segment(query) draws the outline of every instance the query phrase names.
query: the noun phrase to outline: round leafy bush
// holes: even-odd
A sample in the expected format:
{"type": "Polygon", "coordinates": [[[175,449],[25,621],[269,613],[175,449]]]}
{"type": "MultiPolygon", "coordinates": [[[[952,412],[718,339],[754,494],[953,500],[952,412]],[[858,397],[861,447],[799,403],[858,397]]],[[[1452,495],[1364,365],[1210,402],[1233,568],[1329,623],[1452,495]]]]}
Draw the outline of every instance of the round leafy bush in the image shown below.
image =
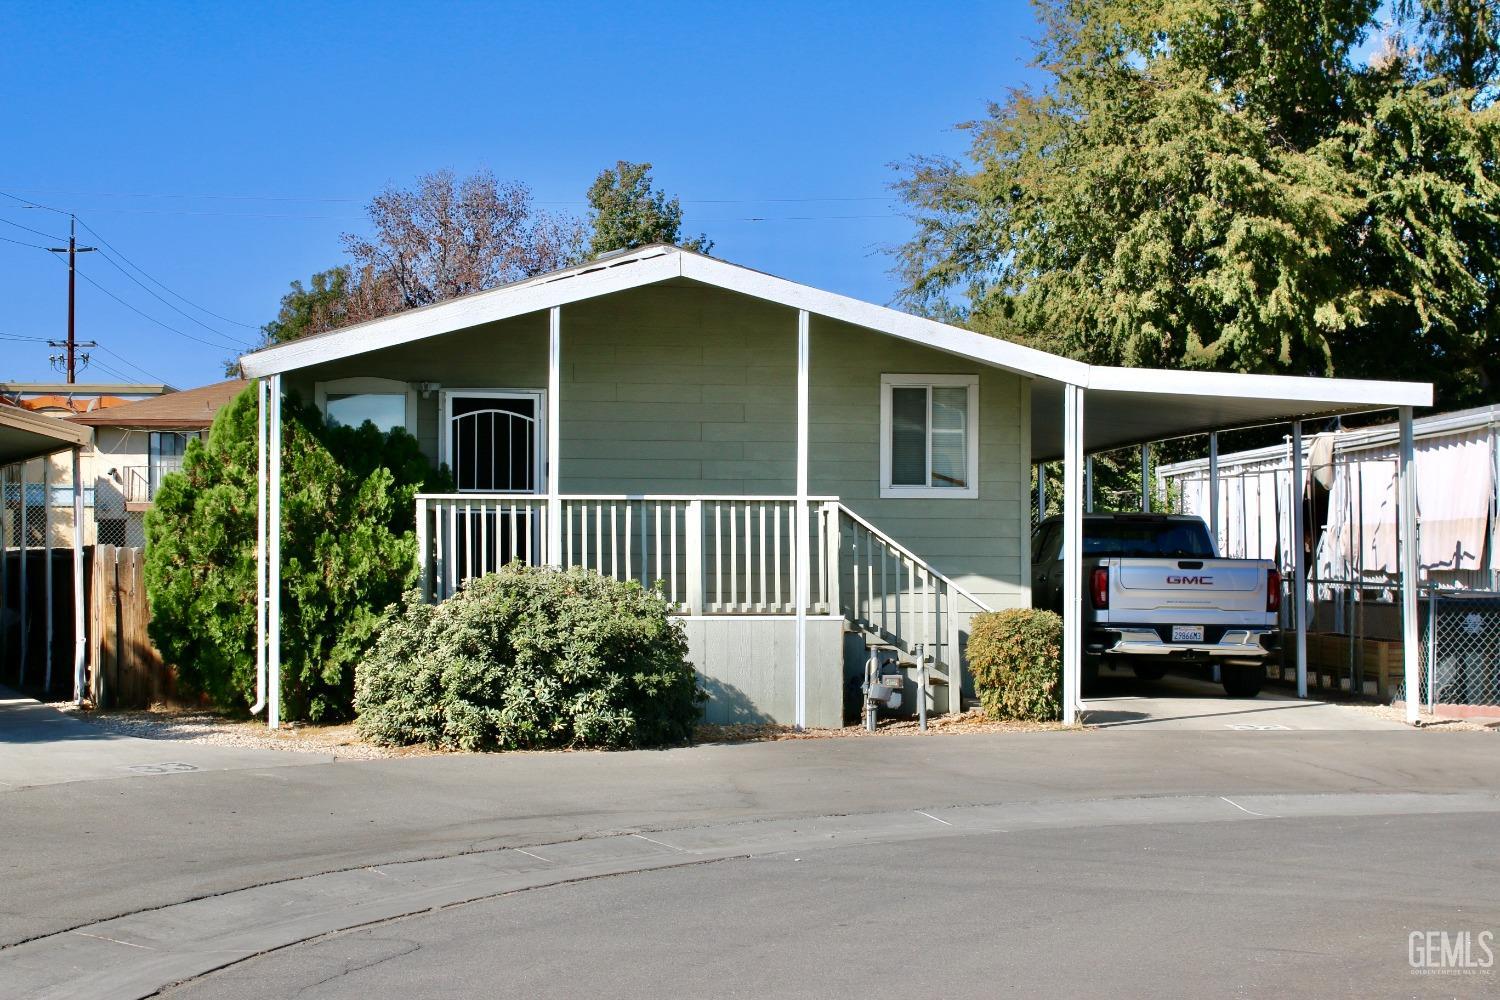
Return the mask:
{"type": "MultiPolygon", "coordinates": [[[[354,429],[327,423],[317,409],[289,396],[283,405],[282,564],[282,715],[289,720],[337,721],[352,714],[354,666],[368,649],[381,614],[414,581],[416,568],[414,496],[424,485],[439,491],[451,485],[446,473],[432,470],[414,438],[403,430],[383,432],[368,423],[354,429]]],[[[182,471],[165,476],[146,519],[145,581],[152,614],[148,633],[187,691],[204,692],[221,708],[243,711],[253,703],[255,691],[257,460],[257,398],[253,384],[219,413],[205,438],[188,444],[182,471]]]]}
{"type": "Polygon", "coordinates": [[[1038,721],[1051,721],[1061,718],[1061,653],[1063,637],[1062,617],[1050,611],[1031,609],[1013,609],[974,616],[966,654],[977,692],[987,715],[993,718],[1038,721]]]}
{"type": "Polygon", "coordinates": [[[367,738],[386,745],[424,744],[447,749],[477,750],[581,747],[628,748],[678,743],[690,739],[704,696],[699,690],[681,626],[670,618],[668,601],[659,593],[578,568],[563,571],[515,564],[471,582],[439,605],[427,605],[413,592],[384,616],[372,654],[356,670],[357,729],[367,738]]]}

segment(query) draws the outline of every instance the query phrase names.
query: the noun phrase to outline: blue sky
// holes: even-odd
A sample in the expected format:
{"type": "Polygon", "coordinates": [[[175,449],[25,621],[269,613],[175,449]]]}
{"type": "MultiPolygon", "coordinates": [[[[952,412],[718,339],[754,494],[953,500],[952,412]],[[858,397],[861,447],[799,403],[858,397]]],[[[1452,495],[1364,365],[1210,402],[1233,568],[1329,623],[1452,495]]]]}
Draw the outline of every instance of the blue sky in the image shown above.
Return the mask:
{"type": "MultiPolygon", "coordinates": [[[[528,184],[545,208],[581,214],[587,183],[617,158],[652,161],[659,185],[683,197],[687,232],[707,232],[727,259],[870,300],[888,302],[896,290],[882,248],[902,242],[910,228],[889,196],[890,164],[918,152],[958,153],[966,142],[954,126],[1029,77],[1028,50],[1035,27],[1026,4],[582,4],[26,4],[3,0],[1,191],[76,214],[116,249],[113,262],[139,266],[138,284],[98,253],[80,257],[80,269],[121,302],[80,281],[78,335],[104,346],[80,381],[160,378],[184,388],[218,378],[231,342],[252,340],[291,280],[342,261],[340,234],[362,228],[364,203],[379,189],[445,166],[462,174],[482,167],[528,184]]],[[[65,330],[66,271],[39,249],[0,241],[5,302],[0,337],[61,337],[65,330]]],[[[39,245],[66,235],[66,217],[0,198],[0,237],[39,245]]],[[[44,343],[0,338],[0,379],[52,379],[44,343]]]]}

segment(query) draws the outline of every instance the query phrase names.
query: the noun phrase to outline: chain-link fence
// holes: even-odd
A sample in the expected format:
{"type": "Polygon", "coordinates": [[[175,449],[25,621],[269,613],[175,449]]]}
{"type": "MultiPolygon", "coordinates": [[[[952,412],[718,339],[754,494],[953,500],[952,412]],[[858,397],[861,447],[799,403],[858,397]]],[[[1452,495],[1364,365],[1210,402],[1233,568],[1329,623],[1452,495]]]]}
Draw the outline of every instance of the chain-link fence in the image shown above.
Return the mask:
{"type": "Polygon", "coordinates": [[[1500,592],[1454,591],[1431,590],[1424,594],[1420,611],[1421,651],[1418,699],[1430,713],[1440,706],[1494,706],[1500,715],[1500,592]]]}

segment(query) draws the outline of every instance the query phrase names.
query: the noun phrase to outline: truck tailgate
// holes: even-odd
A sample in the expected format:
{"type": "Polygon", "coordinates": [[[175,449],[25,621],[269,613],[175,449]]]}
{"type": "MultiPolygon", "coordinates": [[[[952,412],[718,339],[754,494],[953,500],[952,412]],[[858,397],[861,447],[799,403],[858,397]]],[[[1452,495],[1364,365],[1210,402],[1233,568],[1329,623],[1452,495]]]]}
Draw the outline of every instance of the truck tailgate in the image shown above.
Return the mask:
{"type": "Polygon", "coordinates": [[[1265,612],[1267,573],[1271,566],[1269,562],[1254,560],[1121,558],[1110,561],[1111,617],[1118,617],[1121,612],[1202,609],[1223,612],[1265,612]]]}

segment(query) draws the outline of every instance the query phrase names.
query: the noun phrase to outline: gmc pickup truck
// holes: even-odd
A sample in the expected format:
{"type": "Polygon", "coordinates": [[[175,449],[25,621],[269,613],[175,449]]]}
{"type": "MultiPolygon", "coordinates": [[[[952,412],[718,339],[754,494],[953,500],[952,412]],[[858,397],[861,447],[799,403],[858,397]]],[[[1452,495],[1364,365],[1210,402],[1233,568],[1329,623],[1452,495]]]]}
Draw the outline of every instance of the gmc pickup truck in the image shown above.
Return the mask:
{"type": "MultiPolygon", "coordinates": [[[[1266,661],[1279,650],[1280,574],[1270,560],[1219,559],[1205,522],[1194,516],[1142,514],[1101,514],[1084,516],[1083,541],[1084,685],[1091,686],[1102,662],[1127,662],[1142,679],[1160,679],[1171,664],[1218,665],[1224,690],[1232,697],[1254,697],[1263,685],[1266,661]]],[[[1063,598],[1062,519],[1049,517],[1038,526],[1032,540],[1033,606],[1061,612],[1063,598]]]]}

